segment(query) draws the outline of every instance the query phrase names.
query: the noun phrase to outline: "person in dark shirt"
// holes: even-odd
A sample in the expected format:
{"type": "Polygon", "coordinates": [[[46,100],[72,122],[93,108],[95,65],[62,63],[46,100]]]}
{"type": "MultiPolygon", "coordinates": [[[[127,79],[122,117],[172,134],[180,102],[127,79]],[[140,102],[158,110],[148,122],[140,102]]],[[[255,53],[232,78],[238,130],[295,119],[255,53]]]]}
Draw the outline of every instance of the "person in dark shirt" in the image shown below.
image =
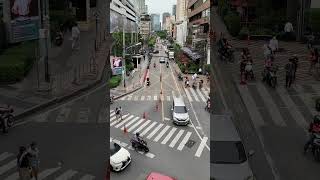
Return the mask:
{"type": "Polygon", "coordinates": [[[27,151],[26,147],[22,146],[19,149],[19,153],[17,157],[17,165],[18,167],[20,180],[30,180],[31,176],[30,175],[30,169],[30,155],[27,151]]]}

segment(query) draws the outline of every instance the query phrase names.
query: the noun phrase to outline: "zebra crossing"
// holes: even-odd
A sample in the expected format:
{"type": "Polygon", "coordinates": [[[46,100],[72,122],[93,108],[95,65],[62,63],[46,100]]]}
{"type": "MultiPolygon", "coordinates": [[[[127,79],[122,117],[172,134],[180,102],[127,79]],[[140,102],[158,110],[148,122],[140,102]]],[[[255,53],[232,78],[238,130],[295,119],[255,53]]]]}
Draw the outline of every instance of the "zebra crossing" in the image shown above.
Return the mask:
{"type": "MultiPolygon", "coordinates": [[[[96,177],[90,174],[88,174],[71,169],[65,169],[60,166],[51,168],[44,169],[40,169],[40,171],[38,175],[38,179],[41,180],[90,180],[94,180],[97,178],[96,177]]],[[[19,174],[16,167],[17,163],[15,154],[8,152],[4,152],[0,153],[0,179],[5,180],[19,180],[19,174]]]]}
{"type": "Polygon", "coordinates": [[[282,86],[280,86],[275,89],[267,89],[268,87],[261,83],[255,83],[244,86],[240,85],[237,86],[244,103],[247,109],[256,128],[259,128],[265,126],[288,127],[296,126],[301,128],[305,133],[308,126],[310,122],[312,122],[314,115],[318,114],[315,109],[315,99],[320,97],[320,85],[315,84],[309,85],[297,85],[293,86],[288,90],[282,86]]]}
{"type": "MultiPolygon", "coordinates": [[[[167,125],[159,122],[148,120],[150,119],[144,119],[133,115],[127,114],[123,115],[121,120],[116,117],[114,110],[110,110],[110,126],[123,131],[125,127],[128,132],[135,134],[136,132],[140,132],[140,136],[145,138],[156,143],[160,143],[162,145],[167,145],[171,148],[180,151],[184,150],[193,133],[193,132],[187,130],[181,129],[167,125]]],[[[202,142],[198,147],[195,156],[200,157],[204,149],[202,142]]],[[[208,137],[204,137],[204,139],[206,138],[208,137]]]]}
{"type": "MultiPolygon", "coordinates": [[[[201,90],[197,89],[189,88],[184,88],[184,90],[186,94],[186,96],[190,102],[206,102],[208,98],[210,93],[210,89],[208,88],[202,88],[201,90]]],[[[125,96],[119,99],[121,101],[156,101],[160,99],[163,101],[168,101],[168,102],[172,101],[173,97],[172,95],[127,95],[129,96],[125,96]]]]}

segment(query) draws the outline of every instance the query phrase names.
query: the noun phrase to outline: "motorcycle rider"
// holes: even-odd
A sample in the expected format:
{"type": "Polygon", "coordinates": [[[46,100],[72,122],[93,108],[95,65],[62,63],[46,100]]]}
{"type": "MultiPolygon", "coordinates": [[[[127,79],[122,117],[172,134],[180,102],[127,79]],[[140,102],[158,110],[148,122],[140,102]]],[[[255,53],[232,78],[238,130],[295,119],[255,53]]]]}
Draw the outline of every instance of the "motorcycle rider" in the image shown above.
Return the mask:
{"type": "Polygon", "coordinates": [[[141,133],[137,132],[134,137],[135,137],[135,139],[138,143],[142,143],[143,141],[141,137],[140,138],[140,134],[141,133]]]}
{"type": "Polygon", "coordinates": [[[313,145],[313,143],[315,139],[316,138],[314,134],[319,134],[320,132],[320,116],[318,115],[317,114],[314,118],[314,121],[310,123],[308,131],[309,131],[310,135],[310,137],[306,144],[305,143],[304,149],[304,153],[306,153],[310,145],[313,145]]]}
{"type": "Polygon", "coordinates": [[[154,61],[154,68],[156,68],[156,63],[154,61]]]}
{"type": "Polygon", "coordinates": [[[3,107],[0,108],[0,119],[2,126],[3,133],[8,133],[7,120],[4,116],[5,114],[10,112],[10,110],[9,105],[7,108],[3,107]]]}

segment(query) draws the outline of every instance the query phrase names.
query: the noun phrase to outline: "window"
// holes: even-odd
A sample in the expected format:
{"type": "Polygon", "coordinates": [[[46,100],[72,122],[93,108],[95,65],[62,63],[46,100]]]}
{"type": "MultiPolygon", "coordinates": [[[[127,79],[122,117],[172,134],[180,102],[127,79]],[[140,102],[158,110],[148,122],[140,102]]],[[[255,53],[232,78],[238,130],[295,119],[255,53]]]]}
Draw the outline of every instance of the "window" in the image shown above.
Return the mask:
{"type": "Polygon", "coordinates": [[[247,159],[246,155],[242,142],[238,141],[235,142],[231,141],[212,141],[211,144],[213,148],[213,149],[210,153],[210,161],[211,163],[220,164],[239,164],[245,162],[247,159]]]}
{"type": "Polygon", "coordinates": [[[175,113],[187,113],[187,110],[185,106],[176,106],[174,110],[175,113]]]}
{"type": "Polygon", "coordinates": [[[114,143],[112,144],[110,144],[110,152],[111,156],[112,156],[118,152],[121,148],[118,144],[114,143]]]}

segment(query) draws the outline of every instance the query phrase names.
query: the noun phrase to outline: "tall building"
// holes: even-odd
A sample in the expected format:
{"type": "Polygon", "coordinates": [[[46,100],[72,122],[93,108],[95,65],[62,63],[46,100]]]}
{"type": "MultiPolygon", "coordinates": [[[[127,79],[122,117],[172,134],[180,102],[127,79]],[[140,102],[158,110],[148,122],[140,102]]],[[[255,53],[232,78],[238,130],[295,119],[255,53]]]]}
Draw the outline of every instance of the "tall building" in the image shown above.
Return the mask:
{"type": "Polygon", "coordinates": [[[153,14],[149,15],[151,16],[151,26],[153,31],[160,31],[160,14],[153,14]]]}
{"type": "Polygon", "coordinates": [[[148,6],[146,4],[144,8],[144,13],[148,14],[148,6]]]}
{"type": "Polygon", "coordinates": [[[187,14],[187,0],[177,0],[176,13],[176,21],[182,21],[186,18],[187,14]]]}
{"type": "Polygon", "coordinates": [[[145,5],[145,0],[135,0],[131,1],[136,5],[136,8],[139,14],[140,15],[146,12],[145,5]]]}
{"type": "Polygon", "coordinates": [[[166,12],[162,14],[162,18],[163,30],[167,29],[166,28],[166,18],[169,17],[170,17],[170,13],[166,12]]]}
{"type": "Polygon", "coordinates": [[[175,16],[176,16],[176,6],[178,5],[173,5],[172,11],[172,15],[175,16]]]}
{"type": "Polygon", "coordinates": [[[146,40],[149,35],[150,35],[151,29],[151,19],[149,15],[147,14],[143,14],[142,16],[141,14],[140,23],[140,33],[142,36],[142,38],[146,40]]]}

